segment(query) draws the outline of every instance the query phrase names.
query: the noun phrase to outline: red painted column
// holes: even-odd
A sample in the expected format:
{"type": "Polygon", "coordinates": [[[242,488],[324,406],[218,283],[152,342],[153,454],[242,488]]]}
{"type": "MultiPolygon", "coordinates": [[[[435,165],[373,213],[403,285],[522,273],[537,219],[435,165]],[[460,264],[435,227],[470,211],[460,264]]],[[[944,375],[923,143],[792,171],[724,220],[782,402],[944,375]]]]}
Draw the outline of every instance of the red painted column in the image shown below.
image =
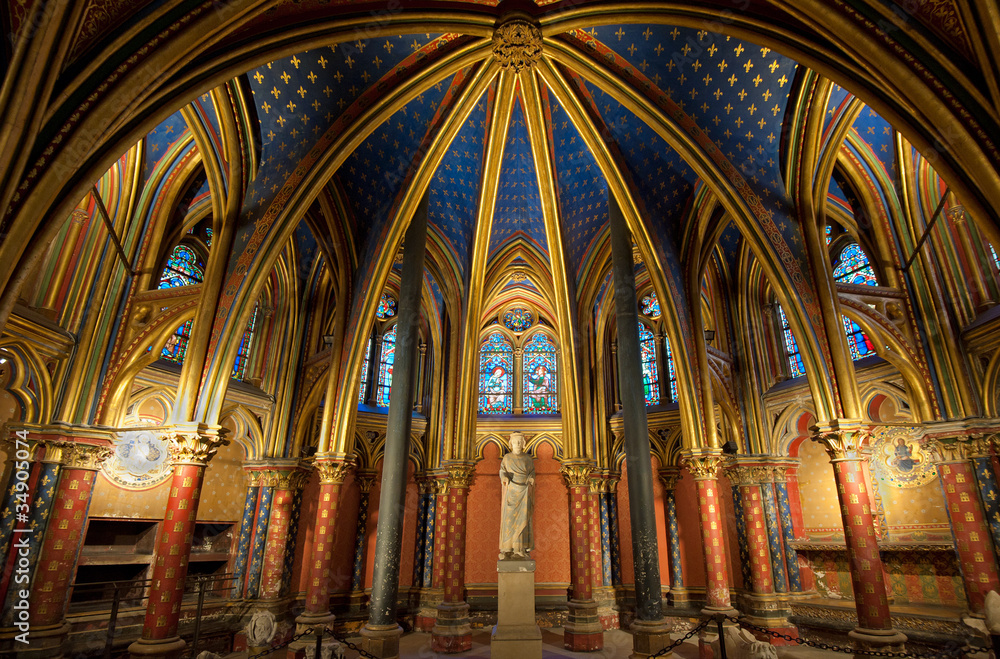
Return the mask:
{"type": "Polygon", "coordinates": [[[886,592],[883,567],[879,552],[870,496],[870,484],[864,476],[865,456],[862,451],[870,434],[866,428],[857,424],[836,422],[813,428],[815,440],[822,442],[831,458],[842,516],[859,627],[848,634],[863,647],[876,647],[906,643],[906,636],[893,629],[886,592]]]}
{"type": "Polygon", "coordinates": [[[432,588],[443,590],[445,577],[445,563],[446,563],[449,510],[448,483],[448,475],[436,474],[435,479],[435,539],[433,551],[433,565],[432,588]]]}
{"type": "Polygon", "coordinates": [[[591,512],[590,477],[593,466],[588,462],[567,462],[560,468],[567,485],[569,498],[571,571],[572,593],[567,620],[564,626],[564,645],[567,649],[579,652],[599,650],[603,648],[603,630],[597,612],[597,604],[593,597],[591,578],[591,540],[590,524],[591,512]]]}
{"type": "MultiPolygon", "coordinates": [[[[65,622],[70,580],[75,573],[97,470],[112,453],[106,446],[61,441],[47,444],[46,460],[61,463],[54,500],[45,534],[40,540],[42,544],[30,594],[31,651],[39,651],[49,631],[54,644],[58,644],[69,629],[65,622]]],[[[57,654],[57,647],[53,646],[53,655],[57,654]]]]}
{"type": "Polygon", "coordinates": [[[692,474],[697,489],[703,544],[703,550],[706,567],[707,593],[707,601],[706,610],[710,612],[727,612],[732,610],[725,550],[725,540],[718,493],[717,472],[722,461],[721,452],[714,450],[702,449],[698,451],[690,451],[684,457],[685,465],[692,474]]]}
{"type": "MultiPolygon", "coordinates": [[[[970,459],[977,451],[979,441],[959,440],[954,442],[936,441],[936,447],[942,459],[935,464],[945,493],[946,503],[967,597],[971,611],[975,614],[983,613],[986,594],[991,590],[1000,591],[1000,583],[993,544],[981,501],[973,464],[970,459]]],[[[989,455],[989,448],[981,451],[983,455],[989,455]]]]}
{"type": "Polygon", "coordinates": [[[740,498],[742,505],[752,584],[749,584],[754,595],[770,595],[774,593],[765,517],[762,501],[762,492],[753,467],[745,466],[738,466],[726,470],[732,486],[739,488],[740,498]]]}
{"type": "Polygon", "coordinates": [[[444,560],[444,599],[438,608],[437,621],[432,631],[432,650],[436,652],[455,653],[471,650],[471,630],[468,605],[464,600],[465,553],[467,498],[474,476],[474,465],[460,463],[449,467],[450,476],[447,490],[446,549],[444,560]]]}
{"type": "Polygon", "coordinates": [[[330,611],[329,600],[329,583],[332,559],[334,525],[336,521],[341,487],[354,465],[349,459],[325,454],[318,454],[315,461],[315,468],[320,482],[319,499],[314,527],[314,538],[310,556],[307,563],[309,572],[305,603],[305,611],[296,619],[298,634],[310,626],[323,625],[333,622],[334,616],[330,611]]]}
{"type": "Polygon", "coordinates": [[[205,468],[220,446],[229,443],[219,435],[218,429],[211,429],[199,424],[185,425],[174,430],[172,449],[173,457],[173,475],[166,508],[166,515],[158,530],[153,561],[152,579],[141,639],[130,646],[129,651],[134,657],[178,657],[186,645],[177,632],[195,522],[205,468]]]}
{"type": "Polygon", "coordinates": [[[303,486],[307,472],[302,471],[295,465],[267,469],[263,477],[264,483],[272,485],[274,490],[264,552],[263,568],[261,574],[259,596],[260,600],[272,600],[280,598],[289,544],[289,534],[294,500],[297,493],[303,486]]]}

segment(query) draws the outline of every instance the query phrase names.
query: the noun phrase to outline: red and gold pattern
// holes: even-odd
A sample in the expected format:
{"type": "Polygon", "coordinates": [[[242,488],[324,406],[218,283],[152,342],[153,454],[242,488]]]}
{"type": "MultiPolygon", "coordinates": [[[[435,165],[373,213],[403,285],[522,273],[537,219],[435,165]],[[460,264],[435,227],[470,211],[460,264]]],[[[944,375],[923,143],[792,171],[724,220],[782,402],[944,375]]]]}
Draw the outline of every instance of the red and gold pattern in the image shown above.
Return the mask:
{"type": "Polygon", "coordinates": [[[766,524],[762,502],[762,493],[760,484],[740,485],[740,490],[743,506],[747,540],[749,546],[750,566],[754,592],[760,594],[769,594],[774,592],[772,580],[772,575],[766,530],[766,524]]]}
{"type": "Polygon", "coordinates": [[[561,471],[566,481],[569,495],[570,537],[572,598],[579,601],[592,599],[590,548],[591,535],[590,530],[590,496],[589,477],[592,467],[586,464],[564,464],[561,471]]]}
{"type": "Polygon", "coordinates": [[[196,516],[205,468],[205,464],[188,463],[174,465],[170,492],[167,504],[165,520],[161,523],[157,537],[149,599],[143,627],[142,640],[165,640],[176,636],[196,516]]]}
{"type": "Polygon", "coordinates": [[[714,608],[727,608],[731,606],[729,591],[722,518],[720,514],[717,481],[715,477],[704,476],[700,477],[696,476],[695,480],[698,494],[703,543],[706,564],[707,592],[707,606],[714,608]]]}
{"type": "Polygon", "coordinates": [[[329,584],[334,542],[333,531],[337,516],[342,485],[352,465],[348,462],[317,459],[316,466],[320,476],[319,503],[317,509],[315,526],[315,536],[309,568],[309,579],[307,588],[305,614],[319,616],[329,613],[329,584]]]}
{"type": "Polygon", "coordinates": [[[945,491],[946,501],[966,592],[973,613],[981,613],[984,608],[985,596],[991,590],[1000,590],[1000,583],[990,534],[981,504],[972,463],[968,461],[939,463],[937,469],[945,491]]]}
{"type": "Polygon", "coordinates": [[[261,575],[260,599],[277,599],[280,595],[283,574],[287,549],[289,545],[289,532],[293,501],[295,495],[294,490],[290,489],[275,490],[273,499],[265,546],[263,567],[261,575]]]}
{"type": "Polygon", "coordinates": [[[439,478],[436,482],[435,527],[435,541],[433,549],[433,569],[432,588],[443,588],[445,576],[445,557],[447,549],[448,503],[447,481],[439,478]]]}
{"type": "Polygon", "coordinates": [[[68,590],[68,582],[74,572],[96,474],[94,470],[79,468],[64,467],[61,472],[50,519],[44,538],[31,594],[31,623],[34,628],[59,624],[64,619],[68,590]]]}
{"type": "Polygon", "coordinates": [[[453,484],[448,490],[447,499],[447,514],[446,551],[444,571],[444,602],[449,603],[458,603],[464,601],[465,553],[465,528],[468,491],[468,486],[457,486],[453,484]]]}
{"type": "Polygon", "coordinates": [[[845,457],[832,459],[843,521],[845,536],[851,567],[851,575],[859,627],[876,630],[887,630],[892,628],[884,578],[883,567],[879,552],[875,527],[862,465],[863,457],[845,457]]]}

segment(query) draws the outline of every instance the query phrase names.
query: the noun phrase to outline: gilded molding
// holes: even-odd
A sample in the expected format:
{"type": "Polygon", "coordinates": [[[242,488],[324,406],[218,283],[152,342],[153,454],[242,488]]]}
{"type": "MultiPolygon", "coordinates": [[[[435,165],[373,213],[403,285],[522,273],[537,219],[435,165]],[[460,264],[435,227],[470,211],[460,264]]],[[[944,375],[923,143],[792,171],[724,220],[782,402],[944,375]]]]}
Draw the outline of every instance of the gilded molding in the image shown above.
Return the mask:
{"type": "Polygon", "coordinates": [[[59,464],[66,468],[98,471],[103,463],[113,455],[113,450],[105,446],[64,441],[45,442],[45,455],[42,462],[59,464]]]}
{"type": "Polygon", "coordinates": [[[591,482],[591,474],[594,470],[594,465],[589,462],[565,462],[559,468],[568,488],[589,486],[591,482]]]}
{"type": "Polygon", "coordinates": [[[318,457],[314,463],[314,467],[319,474],[320,484],[342,484],[355,466],[353,461],[349,459],[322,457],[318,457]]]}
{"type": "Polygon", "coordinates": [[[866,427],[855,423],[834,422],[815,426],[809,429],[813,432],[811,439],[823,444],[832,461],[843,460],[863,460],[866,456],[865,450],[870,446],[871,431],[866,427]]]}
{"type": "Polygon", "coordinates": [[[710,451],[706,450],[698,453],[692,452],[688,453],[682,456],[682,461],[684,465],[692,474],[695,480],[701,480],[716,479],[718,474],[718,470],[724,461],[721,451],[710,451]]]}
{"type": "Polygon", "coordinates": [[[523,19],[517,18],[505,22],[496,28],[492,38],[492,47],[494,59],[504,68],[516,73],[531,68],[540,61],[542,54],[542,34],[537,26],[523,19]]]}
{"type": "Polygon", "coordinates": [[[222,446],[228,445],[230,441],[224,437],[224,429],[200,429],[175,429],[170,439],[170,451],[175,465],[183,465],[188,464],[202,466],[206,466],[222,446]]]}
{"type": "Polygon", "coordinates": [[[934,464],[966,461],[975,458],[990,456],[995,442],[995,436],[975,435],[977,436],[960,437],[952,440],[942,439],[933,439],[925,443],[935,455],[934,464]]]}
{"type": "Polygon", "coordinates": [[[447,467],[449,475],[449,488],[464,488],[468,489],[474,483],[475,469],[473,464],[452,464],[447,467]]]}

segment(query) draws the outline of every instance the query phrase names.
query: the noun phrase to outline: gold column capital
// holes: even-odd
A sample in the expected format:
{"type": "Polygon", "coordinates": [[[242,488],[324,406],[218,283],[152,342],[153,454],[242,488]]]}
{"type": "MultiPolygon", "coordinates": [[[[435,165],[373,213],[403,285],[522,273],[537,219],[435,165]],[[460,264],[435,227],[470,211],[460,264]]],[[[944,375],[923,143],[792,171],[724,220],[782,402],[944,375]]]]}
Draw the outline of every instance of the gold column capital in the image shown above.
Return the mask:
{"type": "Polygon", "coordinates": [[[674,467],[660,468],[657,473],[664,487],[668,491],[672,491],[675,489],[677,482],[682,478],[680,468],[674,467]]]}
{"type": "Polygon", "coordinates": [[[972,435],[974,436],[959,437],[952,439],[936,438],[925,441],[925,446],[931,449],[932,453],[936,454],[934,460],[935,464],[967,461],[972,459],[990,456],[996,442],[996,437],[992,435],[972,435]]]}
{"type": "Polygon", "coordinates": [[[364,495],[369,495],[375,482],[376,472],[369,470],[358,470],[355,475],[355,481],[364,495]]]}
{"type": "Polygon", "coordinates": [[[832,461],[845,460],[863,460],[866,455],[865,451],[869,447],[871,434],[870,428],[859,420],[834,420],[818,423],[810,428],[812,434],[811,439],[823,444],[832,461]]]}
{"type": "Polygon", "coordinates": [[[695,480],[700,480],[717,479],[718,471],[724,460],[721,450],[717,449],[706,449],[687,450],[682,453],[682,461],[684,465],[692,474],[695,480]]]}
{"type": "Polygon", "coordinates": [[[566,483],[567,487],[576,487],[589,486],[591,482],[591,475],[595,468],[593,463],[589,461],[574,460],[563,462],[560,468],[560,472],[566,483]]]}
{"type": "Polygon", "coordinates": [[[475,472],[475,468],[474,464],[468,463],[454,463],[447,465],[448,477],[448,488],[470,488],[474,481],[475,472]]]}
{"type": "Polygon", "coordinates": [[[227,431],[223,427],[193,423],[191,424],[175,424],[169,435],[171,453],[174,465],[188,465],[206,466],[222,446],[228,445],[231,441],[224,437],[227,431]]]}
{"type": "Polygon", "coordinates": [[[42,462],[58,464],[68,468],[95,471],[99,470],[104,462],[114,454],[113,450],[108,446],[66,441],[44,442],[45,452],[42,462]]]}
{"type": "Polygon", "coordinates": [[[322,453],[316,455],[313,466],[318,473],[321,484],[342,484],[355,466],[354,461],[350,458],[340,455],[322,453]]]}

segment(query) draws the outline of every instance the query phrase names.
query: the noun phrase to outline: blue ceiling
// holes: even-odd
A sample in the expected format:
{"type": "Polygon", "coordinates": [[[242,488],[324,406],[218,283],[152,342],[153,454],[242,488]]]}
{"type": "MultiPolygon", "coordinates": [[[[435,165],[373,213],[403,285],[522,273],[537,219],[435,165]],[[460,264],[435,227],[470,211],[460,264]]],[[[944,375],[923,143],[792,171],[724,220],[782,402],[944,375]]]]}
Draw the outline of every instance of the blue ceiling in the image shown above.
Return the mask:
{"type": "Polygon", "coordinates": [[[168,117],[145,136],[145,148],[142,179],[144,184],[148,181],[155,167],[163,157],[188,129],[185,121],[180,111],[178,111],[168,117]]]}
{"type": "Polygon", "coordinates": [[[501,167],[488,254],[491,256],[514,236],[524,237],[532,242],[540,250],[547,253],[548,248],[532,150],[519,97],[513,107],[501,167]]]}

